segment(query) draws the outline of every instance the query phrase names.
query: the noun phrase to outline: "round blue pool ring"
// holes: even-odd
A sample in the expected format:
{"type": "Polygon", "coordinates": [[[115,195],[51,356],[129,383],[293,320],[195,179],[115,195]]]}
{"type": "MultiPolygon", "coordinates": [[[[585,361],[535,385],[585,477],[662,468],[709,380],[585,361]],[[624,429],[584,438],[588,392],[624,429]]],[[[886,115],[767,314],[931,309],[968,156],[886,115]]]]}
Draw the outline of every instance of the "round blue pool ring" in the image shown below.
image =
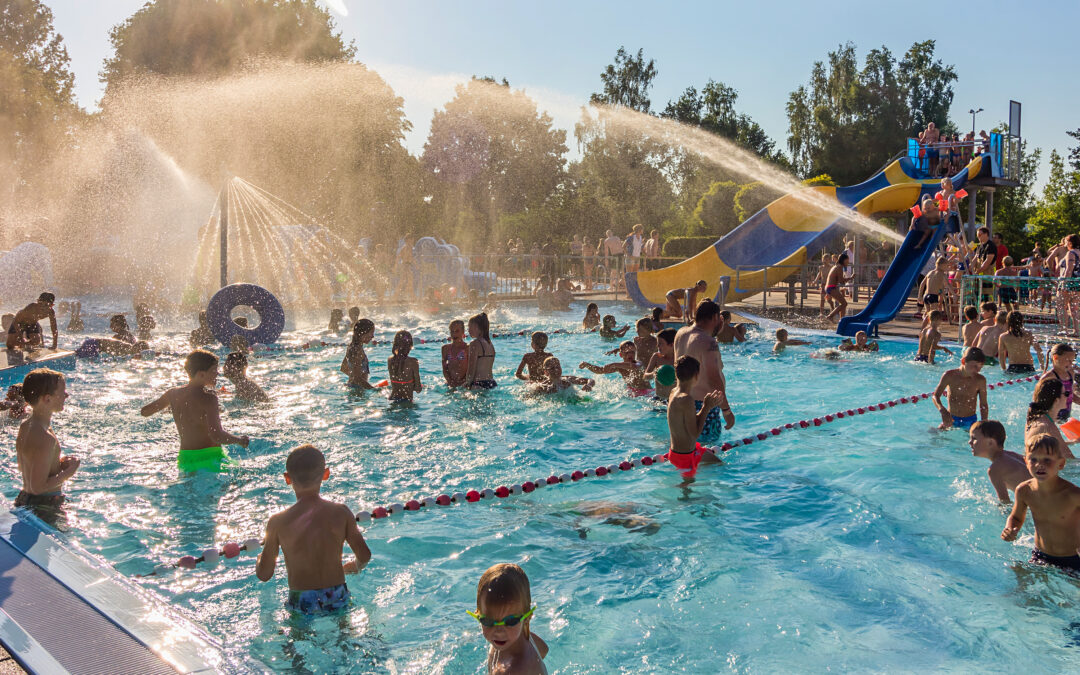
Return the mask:
{"type": "Polygon", "coordinates": [[[233,335],[241,335],[246,339],[249,345],[274,343],[280,336],[285,326],[285,315],[282,306],[275,296],[264,288],[253,284],[237,283],[222,287],[211,299],[207,308],[207,317],[212,334],[222,344],[229,345],[233,335]],[[243,328],[232,320],[231,312],[238,306],[250,306],[259,315],[259,325],[254,328],[243,328]]]}

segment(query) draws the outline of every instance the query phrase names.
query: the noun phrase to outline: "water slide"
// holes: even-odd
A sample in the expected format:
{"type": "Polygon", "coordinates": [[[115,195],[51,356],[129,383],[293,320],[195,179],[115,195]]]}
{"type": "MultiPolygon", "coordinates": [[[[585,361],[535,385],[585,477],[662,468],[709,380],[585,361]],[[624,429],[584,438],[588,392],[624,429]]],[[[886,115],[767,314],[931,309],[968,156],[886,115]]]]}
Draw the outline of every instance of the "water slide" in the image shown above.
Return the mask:
{"type": "MultiPolygon", "coordinates": [[[[835,242],[852,225],[834,209],[820,207],[799,198],[793,193],[775,200],[699,254],[666,268],[626,274],[627,293],[638,304],[646,308],[666,306],[665,294],[671,289],[692,287],[700,278],[709,284],[707,293],[717,301],[733,302],[761,292],[766,282],[771,286],[797,273],[801,265],[835,242]]],[[[940,189],[940,180],[925,177],[910,157],[901,157],[863,183],[846,187],[805,187],[866,216],[878,213],[903,212],[940,189]]],[[[841,326],[841,330],[858,325],[850,334],[892,319],[902,306],[931,247],[913,250],[918,238],[907,237],[868,306],[841,326]]],[[[990,154],[976,157],[953,177],[954,188],[960,190],[970,180],[981,176],[1000,175],[998,164],[990,154]]]]}

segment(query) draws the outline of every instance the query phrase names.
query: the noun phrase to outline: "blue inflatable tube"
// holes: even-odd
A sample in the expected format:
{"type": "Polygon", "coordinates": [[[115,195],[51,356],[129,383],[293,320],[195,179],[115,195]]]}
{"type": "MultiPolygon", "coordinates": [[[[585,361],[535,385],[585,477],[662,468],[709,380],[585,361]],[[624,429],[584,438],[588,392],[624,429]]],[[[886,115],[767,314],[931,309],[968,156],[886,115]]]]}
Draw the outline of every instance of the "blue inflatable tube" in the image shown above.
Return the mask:
{"type": "Polygon", "coordinates": [[[238,283],[223,287],[212,297],[207,308],[207,317],[212,334],[222,344],[228,346],[233,335],[241,335],[246,339],[249,345],[274,343],[280,336],[285,326],[285,315],[282,306],[275,296],[264,288],[253,284],[238,283]],[[231,313],[237,306],[250,306],[259,315],[259,325],[254,328],[243,328],[232,320],[231,313]]]}

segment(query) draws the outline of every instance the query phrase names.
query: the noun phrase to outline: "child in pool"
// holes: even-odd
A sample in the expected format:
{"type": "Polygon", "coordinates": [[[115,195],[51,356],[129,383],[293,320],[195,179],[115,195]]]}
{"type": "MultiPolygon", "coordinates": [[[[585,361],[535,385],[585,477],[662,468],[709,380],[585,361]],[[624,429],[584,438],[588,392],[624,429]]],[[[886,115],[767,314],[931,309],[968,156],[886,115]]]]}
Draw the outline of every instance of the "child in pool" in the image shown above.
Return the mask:
{"type": "Polygon", "coordinates": [[[468,320],[468,330],[472,340],[468,346],[468,365],[465,386],[471,389],[494,389],[498,384],[493,378],[493,365],[496,352],[490,338],[490,324],[486,313],[481,312],[468,320]]]}
{"type": "Polygon", "coordinates": [[[558,393],[572,389],[574,385],[582,386],[582,391],[589,392],[596,382],[592,379],[573,376],[563,376],[560,359],[550,355],[542,364],[544,378],[534,384],[532,390],[537,393],[549,394],[558,393]]]}
{"type": "Polygon", "coordinates": [[[332,333],[336,333],[342,330],[343,314],[342,310],[338,308],[333,308],[330,312],[329,324],[327,330],[332,333]]]}
{"type": "Polygon", "coordinates": [[[497,295],[493,292],[489,292],[486,297],[486,303],[482,309],[482,313],[489,314],[498,310],[499,308],[497,304],[497,295]]]}
{"type": "Polygon", "coordinates": [[[657,350],[657,341],[653,334],[652,320],[646,317],[640,319],[636,322],[635,327],[637,334],[633,340],[636,351],[637,359],[644,364],[648,363],[657,350]]]}
{"type": "Polygon", "coordinates": [[[966,321],[962,329],[962,340],[963,347],[975,346],[975,340],[979,332],[984,327],[979,319],[978,310],[974,305],[968,305],[964,307],[963,313],[966,321]]]}
{"type": "Polygon", "coordinates": [[[1005,450],[1006,432],[1004,426],[996,420],[987,420],[974,423],[969,431],[969,443],[973,456],[987,459],[992,462],[988,470],[988,477],[999,499],[1007,504],[1010,500],[1009,490],[1015,491],[1019,484],[1030,479],[1031,475],[1022,456],[1016,453],[1005,450]]]}
{"type": "Polygon", "coordinates": [[[587,332],[595,331],[600,324],[601,319],[597,303],[591,301],[587,306],[585,315],[582,322],[583,329],[587,332]]]}
{"type": "Polygon", "coordinates": [[[348,321],[346,326],[347,330],[351,331],[360,317],[360,308],[356,306],[351,306],[348,311],[348,321]]]}
{"type": "Polygon", "coordinates": [[[872,342],[868,341],[868,334],[864,331],[858,331],[855,336],[854,343],[848,338],[843,339],[838,348],[841,351],[870,352],[877,352],[879,349],[879,344],[875,341],[872,342]]]}
{"type": "Polygon", "coordinates": [[[599,332],[600,336],[605,339],[612,339],[624,337],[629,328],[629,324],[619,329],[614,328],[617,324],[615,317],[609,314],[604,316],[599,332]]]}
{"type": "Polygon", "coordinates": [[[1025,460],[1032,477],[1016,487],[1014,506],[1000,537],[1007,542],[1015,540],[1025,520],[1026,512],[1030,507],[1035,527],[1035,545],[1030,560],[1033,564],[1054,566],[1075,573],[1080,571],[1080,557],[1076,554],[1080,545],[1080,488],[1058,475],[1066,463],[1059,444],[1051,435],[1044,434],[1030,439],[1026,443],[1025,460]]]}
{"type": "Polygon", "coordinates": [[[67,328],[67,332],[81,332],[85,330],[85,325],[81,313],[81,301],[72,301],[71,306],[71,314],[67,328]]]}
{"type": "Polygon", "coordinates": [[[244,336],[238,334],[232,336],[230,339],[230,353],[238,353],[246,355],[249,353],[250,349],[248,342],[244,336]]]}
{"type": "Polygon", "coordinates": [[[647,382],[644,378],[643,366],[636,359],[636,353],[634,343],[628,340],[620,344],[619,353],[622,361],[601,366],[597,366],[586,362],[580,363],[579,368],[588,370],[596,374],[607,374],[618,373],[623,377],[629,390],[636,396],[647,395],[651,390],[647,382]]]}
{"type": "Polygon", "coordinates": [[[8,415],[9,419],[20,420],[28,414],[26,402],[23,393],[23,386],[20,384],[14,384],[7,389],[6,398],[0,402],[0,411],[8,411],[8,415]]]}
{"type": "Polygon", "coordinates": [[[252,402],[266,402],[270,400],[266,393],[253,381],[247,377],[248,360],[246,353],[238,352],[232,352],[227,355],[223,369],[223,374],[233,385],[236,399],[252,402]]]}
{"type": "Polygon", "coordinates": [[[778,354],[784,351],[787,346],[806,346],[812,344],[808,341],[800,339],[790,339],[787,329],[778,328],[775,333],[776,341],[773,347],[773,352],[778,354]]]}
{"type": "Polygon", "coordinates": [[[947,348],[939,345],[941,334],[938,327],[945,316],[942,310],[934,310],[929,313],[929,325],[920,332],[918,351],[914,361],[935,364],[935,356],[937,351],[944,351],[952,356],[952,352],[947,348]]]}
{"type": "Polygon", "coordinates": [[[320,495],[321,483],[330,476],[323,454],[312,445],[301,445],[291,451],[286,461],[285,482],[293,487],[297,501],[293,506],[272,516],[267,523],[263,551],[258,557],[255,572],[258,579],[266,583],[273,577],[279,550],[284,550],[289,588],[287,608],[305,614],[337,610],[348,606],[350,594],[345,582],[345,574],[357,574],[370,561],[371,553],[358,528],[353,513],[344,505],[324,500],[320,495]],[[356,559],[345,564],[341,563],[342,547],[346,542],[352,550],[356,559]]]}
{"type": "Polygon", "coordinates": [[[530,630],[530,621],[536,607],[532,605],[529,580],[522,568],[514,564],[502,563],[493,566],[486,570],[478,583],[475,612],[467,612],[482,625],[482,634],[491,646],[486,663],[487,675],[546,675],[548,671],[543,661],[549,650],[545,642],[530,630]]]}
{"type": "Polygon", "coordinates": [[[186,358],[184,366],[190,381],[184,386],[171,388],[158,398],[141,409],[141,415],[147,417],[164,410],[171,409],[180,440],[178,465],[183,472],[205,468],[217,471],[230,459],[222,446],[231,443],[247,448],[250,440],[247,435],[237,436],[224,431],[221,424],[218,398],[214,389],[218,373],[218,357],[213,353],[203,350],[194,350],[186,358]]]}
{"type": "Polygon", "coordinates": [[[1039,380],[1055,379],[1061,382],[1067,398],[1066,404],[1057,417],[1058,422],[1066,422],[1071,415],[1072,405],[1074,396],[1073,391],[1075,384],[1075,377],[1074,364],[1076,354],[1072,346],[1063,342],[1054,345],[1049,352],[1049,369],[1039,380]]]}
{"type": "Polygon", "coordinates": [[[653,354],[646,366],[645,376],[653,379],[655,384],[655,397],[666,402],[674,385],[663,385],[656,379],[656,374],[660,367],[665,365],[674,366],[674,342],[677,330],[673,328],[667,328],[659,332],[656,337],[657,349],[653,354]]]}
{"type": "Polygon", "coordinates": [[[442,367],[445,380],[449,387],[458,387],[465,384],[468,368],[468,345],[464,342],[465,328],[464,322],[460,320],[454,320],[449,323],[450,342],[442,347],[442,367]]]}
{"type": "Polygon", "coordinates": [[[351,343],[348,347],[340,367],[340,371],[348,375],[348,387],[360,389],[371,389],[375,388],[369,383],[370,368],[369,361],[364,346],[373,339],[375,327],[373,321],[366,319],[361,319],[354,325],[351,343]]]}
{"type": "Polygon", "coordinates": [[[976,337],[974,345],[984,352],[986,359],[986,364],[992,366],[999,365],[998,356],[999,342],[999,338],[1008,331],[1007,324],[1007,311],[1001,310],[995,316],[994,323],[981,329],[976,337]]]}
{"type": "Polygon", "coordinates": [[[654,333],[658,333],[664,330],[665,328],[663,321],[663,308],[659,307],[654,307],[651,314],[651,320],[653,331],[654,333]]]}
{"type": "Polygon", "coordinates": [[[64,483],[74,475],[81,461],[75,456],[61,454],[61,447],[51,427],[52,414],[62,411],[67,397],[65,377],[60,373],[46,368],[32,370],[25,376],[22,387],[24,395],[32,410],[32,414],[20,425],[16,440],[17,465],[22,478],[22,487],[14,503],[14,507],[28,507],[48,522],[53,523],[60,515],[57,511],[65,499],[61,490],[64,483]]]}
{"type": "Polygon", "coordinates": [[[144,303],[135,304],[135,308],[136,325],[138,332],[137,336],[139,341],[148,341],[151,337],[152,332],[156,327],[156,322],[150,311],[148,306],[144,303]]]}
{"type": "Polygon", "coordinates": [[[110,320],[110,329],[114,334],[112,338],[114,340],[125,342],[129,344],[135,344],[136,338],[130,330],[126,317],[122,314],[114,314],[110,320]]]}
{"type": "Polygon", "coordinates": [[[540,382],[545,380],[544,363],[552,355],[545,351],[548,341],[548,334],[539,331],[532,333],[531,342],[533,352],[524,354],[515,373],[515,378],[530,382],[540,382]],[[524,376],[523,372],[527,367],[528,377],[524,376]]]}
{"type": "Polygon", "coordinates": [[[720,314],[723,319],[722,326],[716,336],[718,343],[730,344],[736,342],[746,342],[746,324],[732,324],[732,316],[730,310],[721,310],[720,314]]]}
{"type": "Polygon", "coordinates": [[[675,364],[677,385],[671,393],[668,403],[667,416],[670,438],[670,445],[667,457],[672,465],[680,470],[684,479],[691,479],[696,473],[700,463],[721,463],[714,449],[704,447],[698,441],[710,411],[719,405],[723,395],[718,391],[709,392],[704,397],[701,411],[696,411],[695,400],[691,393],[697,381],[700,365],[695,358],[688,356],[681,356],[675,364]]]}
{"type": "Polygon", "coordinates": [[[985,377],[979,373],[985,362],[985,357],[978,348],[968,347],[963,354],[960,367],[948,370],[943,374],[932,397],[935,407],[940,411],[942,422],[938,428],[943,430],[953,427],[967,429],[979,419],[985,420],[988,414],[987,385],[985,377]],[[948,408],[942,404],[940,397],[947,392],[948,408]],[[979,416],[975,415],[977,401],[979,416]]]}
{"type": "Polygon", "coordinates": [[[196,348],[213,343],[214,337],[209,325],[207,312],[205,310],[199,312],[198,318],[199,326],[191,332],[190,339],[191,346],[196,348]]]}
{"type": "Polygon", "coordinates": [[[392,355],[387,362],[390,386],[390,401],[412,401],[414,392],[422,392],[422,387],[417,358],[408,356],[414,343],[410,331],[401,330],[397,332],[394,338],[392,348],[392,355]]]}

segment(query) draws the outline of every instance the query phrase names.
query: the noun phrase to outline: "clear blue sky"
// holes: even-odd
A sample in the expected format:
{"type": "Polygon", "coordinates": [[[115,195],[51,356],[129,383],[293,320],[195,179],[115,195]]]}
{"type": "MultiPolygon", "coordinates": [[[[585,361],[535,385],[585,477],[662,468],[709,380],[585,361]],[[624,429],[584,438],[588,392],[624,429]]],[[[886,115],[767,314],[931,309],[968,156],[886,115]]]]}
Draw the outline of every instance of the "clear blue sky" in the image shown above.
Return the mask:
{"type": "MultiPolygon", "coordinates": [[[[416,128],[406,142],[417,153],[426,137],[432,111],[453,96],[453,83],[470,75],[494,75],[534,94],[562,128],[572,129],[577,107],[599,88],[599,74],[621,44],[656,60],[659,73],[652,94],[653,108],[661,108],[690,84],[700,88],[711,76],[739,90],[738,109],[751,115],[783,147],[788,129],[784,108],[789,92],[808,79],[811,65],[843,41],[854,41],[861,56],[872,47],[886,45],[898,58],[915,40],[937,39],[937,54],[958,72],[952,116],[962,130],[971,127],[970,107],[987,109],[977,117],[980,129],[1007,118],[1009,98],[1024,103],[1023,136],[1045,152],[1038,183],[1046,181],[1046,156],[1052,147],[1062,152],[1071,144],[1064,131],[1080,127],[1077,28],[1080,24],[1080,2],[886,3],[877,1],[820,3],[699,1],[674,3],[563,1],[532,3],[488,0],[426,1],[325,0],[346,39],[355,41],[358,59],[377,70],[406,101],[406,112],[416,128]]],[[[109,53],[108,30],[142,6],[142,0],[47,0],[70,53],[79,103],[92,110],[102,91],[96,76],[109,53]]]]}

